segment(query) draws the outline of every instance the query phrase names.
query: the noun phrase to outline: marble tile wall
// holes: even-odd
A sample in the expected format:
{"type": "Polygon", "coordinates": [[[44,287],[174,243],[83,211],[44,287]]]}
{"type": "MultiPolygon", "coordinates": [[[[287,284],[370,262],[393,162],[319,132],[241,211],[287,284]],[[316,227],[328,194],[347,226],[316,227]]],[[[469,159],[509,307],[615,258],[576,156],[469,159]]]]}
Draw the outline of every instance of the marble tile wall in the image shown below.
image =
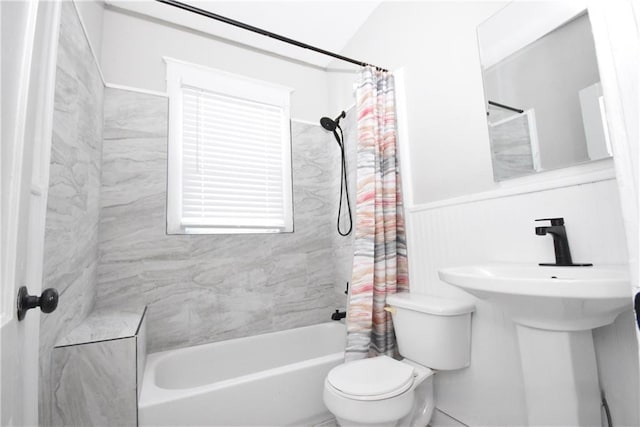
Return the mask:
{"type": "Polygon", "coordinates": [[[55,348],[51,374],[60,379],[54,391],[54,399],[56,404],[53,408],[53,426],[98,426],[102,425],[133,426],[137,425],[137,413],[135,351],[135,339],[117,339],[88,344],[55,348]]]}
{"type": "Polygon", "coordinates": [[[165,213],[166,194],[167,98],[118,89],[107,88],[105,93],[103,154],[97,302],[99,307],[148,306],[147,319],[148,348],[151,352],[250,335],[328,321],[337,301],[334,289],[336,262],[344,262],[335,255],[335,219],[338,198],[340,165],[336,160],[336,144],[332,137],[319,126],[292,122],[294,218],[294,233],[245,235],[167,235],[165,213]]]}
{"type": "Polygon", "coordinates": [[[134,310],[120,311],[94,310],[83,322],[60,341],[53,350],[51,371],[53,387],[52,426],[137,426],[137,398],[141,389],[141,374],[144,370],[146,355],[144,348],[144,306],[134,310]]]}
{"type": "Polygon", "coordinates": [[[43,288],[52,287],[57,289],[60,295],[58,308],[54,313],[41,316],[40,344],[39,416],[41,425],[51,425],[51,358],[52,350],[57,341],[82,321],[93,306],[97,273],[98,247],[98,228],[102,142],[102,126],[103,86],[97,66],[92,56],[75,9],[71,2],[62,2],[62,8],[57,63],[53,120],[53,134],[46,220],[43,288]]]}

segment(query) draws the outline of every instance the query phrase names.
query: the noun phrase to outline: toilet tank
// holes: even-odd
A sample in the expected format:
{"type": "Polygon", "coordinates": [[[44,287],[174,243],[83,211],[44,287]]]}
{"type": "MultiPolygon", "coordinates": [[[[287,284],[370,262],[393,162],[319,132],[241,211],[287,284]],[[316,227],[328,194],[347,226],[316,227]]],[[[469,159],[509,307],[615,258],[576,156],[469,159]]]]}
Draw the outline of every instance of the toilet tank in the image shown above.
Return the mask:
{"type": "Polygon", "coordinates": [[[394,327],[400,355],[408,359],[430,368],[440,370],[451,370],[463,368],[469,366],[470,360],[471,325],[471,314],[475,308],[473,304],[460,300],[409,293],[400,293],[387,296],[387,305],[391,307],[394,327]]]}

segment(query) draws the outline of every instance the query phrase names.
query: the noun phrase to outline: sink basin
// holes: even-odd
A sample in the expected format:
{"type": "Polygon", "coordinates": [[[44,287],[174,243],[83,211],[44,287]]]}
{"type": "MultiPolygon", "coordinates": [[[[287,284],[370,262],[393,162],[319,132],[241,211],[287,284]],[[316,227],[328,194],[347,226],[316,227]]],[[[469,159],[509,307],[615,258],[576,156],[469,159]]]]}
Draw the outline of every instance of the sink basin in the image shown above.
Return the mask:
{"type": "Polygon", "coordinates": [[[533,264],[503,263],[494,263],[448,268],[439,271],[440,279],[477,297],[499,306],[510,315],[515,322],[525,326],[556,331],[574,331],[591,329],[612,323],[619,314],[633,306],[627,265],[604,265],[589,267],[544,267],[533,264]]]}

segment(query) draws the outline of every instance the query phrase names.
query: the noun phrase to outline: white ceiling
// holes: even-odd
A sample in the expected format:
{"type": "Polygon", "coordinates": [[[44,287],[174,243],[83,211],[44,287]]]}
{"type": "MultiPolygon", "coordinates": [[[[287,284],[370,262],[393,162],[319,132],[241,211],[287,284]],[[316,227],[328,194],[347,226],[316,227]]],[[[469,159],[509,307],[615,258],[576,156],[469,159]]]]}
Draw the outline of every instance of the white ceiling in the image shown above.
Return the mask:
{"type": "MultiPolygon", "coordinates": [[[[285,1],[215,1],[181,0],[185,3],[289,38],[333,52],[339,53],[382,0],[336,1],[332,0],[318,1],[293,0],[285,1]]],[[[190,28],[239,43],[318,66],[326,68],[333,58],[238,28],[167,5],[154,1],[135,1],[105,0],[109,6],[142,14],[190,28]]],[[[354,58],[365,62],[367,58],[354,58]]]]}

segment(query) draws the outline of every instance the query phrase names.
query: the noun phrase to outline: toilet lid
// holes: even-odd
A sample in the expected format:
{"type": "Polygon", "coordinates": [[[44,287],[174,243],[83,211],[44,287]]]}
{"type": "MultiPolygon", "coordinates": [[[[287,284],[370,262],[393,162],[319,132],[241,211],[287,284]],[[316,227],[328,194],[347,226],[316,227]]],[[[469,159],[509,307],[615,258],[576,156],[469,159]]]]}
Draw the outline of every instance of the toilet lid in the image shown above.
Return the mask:
{"type": "Polygon", "coordinates": [[[414,369],[410,366],[386,356],[377,357],[350,362],[338,366],[332,369],[327,376],[327,380],[331,386],[344,393],[356,397],[369,397],[384,396],[385,398],[392,397],[405,391],[412,385],[414,376],[414,369]]]}

